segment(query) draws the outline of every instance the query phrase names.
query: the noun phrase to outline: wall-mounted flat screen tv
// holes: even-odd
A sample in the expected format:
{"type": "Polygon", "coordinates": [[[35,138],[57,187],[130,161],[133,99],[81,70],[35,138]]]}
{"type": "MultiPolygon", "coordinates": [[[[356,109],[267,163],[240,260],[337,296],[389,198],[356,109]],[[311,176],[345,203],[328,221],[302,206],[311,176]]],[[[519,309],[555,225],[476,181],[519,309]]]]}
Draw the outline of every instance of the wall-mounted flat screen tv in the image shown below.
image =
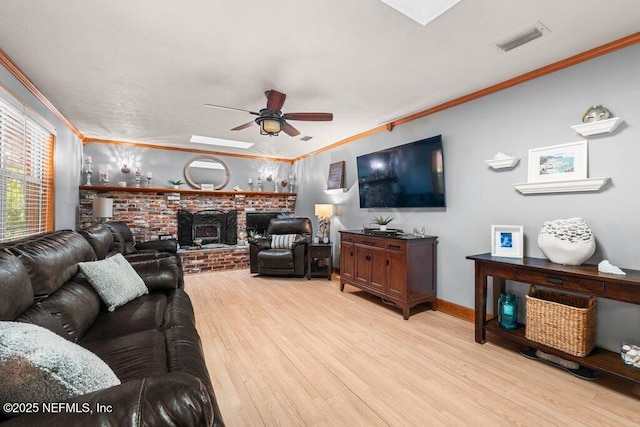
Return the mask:
{"type": "Polygon", "coordinates": [[[360,204],[360,208],[396,208],[445,207],[445,188],[442,137],[438,135],[433,137],[382,150],[357,157],[357,168],[360,204]]]}

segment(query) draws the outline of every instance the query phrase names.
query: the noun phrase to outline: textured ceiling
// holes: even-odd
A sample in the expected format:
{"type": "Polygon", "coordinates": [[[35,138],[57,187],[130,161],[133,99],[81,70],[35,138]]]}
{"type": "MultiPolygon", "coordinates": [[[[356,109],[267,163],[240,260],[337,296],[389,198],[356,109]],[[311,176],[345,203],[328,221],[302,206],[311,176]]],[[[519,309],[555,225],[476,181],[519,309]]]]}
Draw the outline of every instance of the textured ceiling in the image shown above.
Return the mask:
{"type": "Polygon", "coordinates": [[[486,87],[637,32],[640,28],[640,9],[636,0],[526,0],[464,0],[424,27],[378,0],[316,0],[244,1],[194,0],[187,2],[160,0],[67,0],[45,1],[0,0],[0,48],[85,137],[212,149],[217,151],[288,158],[295,158],[396,119],[486,87]],[[205,102],[256,111],[265,106],[264,90],[275,89],[288,95],[282,112],[334,112],[333,122],[290,122],[302,133],[294,139],[283,133],[276,137],[260,136],[257,126],[233,132],[229,129],[253,119],[248,113],[205,108],[205,102]],[[494,44],[535,25],[541,21],[549,30],[544,36],[506,54],[494,44]],[[188,143],[193,134],[256,143],[248,150],[210,147],[188,143]],[[308,135],[314,138],[306,142],[298,138],[308,135]]]}

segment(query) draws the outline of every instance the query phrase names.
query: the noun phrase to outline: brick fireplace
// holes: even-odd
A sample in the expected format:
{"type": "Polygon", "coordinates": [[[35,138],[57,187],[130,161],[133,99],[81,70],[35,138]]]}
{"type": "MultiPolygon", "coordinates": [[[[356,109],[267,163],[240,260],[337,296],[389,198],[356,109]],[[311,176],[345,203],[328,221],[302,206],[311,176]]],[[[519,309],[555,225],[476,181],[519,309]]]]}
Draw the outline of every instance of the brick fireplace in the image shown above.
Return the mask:
{"type": "Polygon", "coordinates": [[[177,236],[178,242],[181,247],[185,247],[192,246],[199,241],[201,245],[213,244],[236,245],[238,232],[237,221],[237,211],[233,210],[228,212],[213,210],[207,210],[194,213],[180,209],[177,213],[177,236]]]}
{"type": "MultiPolygon", "coordinates": [[[[246,232],[246,212],[295,212],[296,194],[292,193],[204,191],[160,189],[80,186],[80,226],[85,227],[95,221],[92,217],[92,201],[96,196],[113,198],[113,220],[125,221],[130,227],[136,241],[154,239],[161,235],[170,235],[178,237],[178,211],[182,210],[192,214],[210,211],[227,213],[235,212],[237,227],[237,232],[246,232]]],[[[181,251],[185,273],[191,273],[215,270],[244,268],[248,266],[248,247],[235,246],[225,249],[215,249],[199,251],[181,251]]]]}

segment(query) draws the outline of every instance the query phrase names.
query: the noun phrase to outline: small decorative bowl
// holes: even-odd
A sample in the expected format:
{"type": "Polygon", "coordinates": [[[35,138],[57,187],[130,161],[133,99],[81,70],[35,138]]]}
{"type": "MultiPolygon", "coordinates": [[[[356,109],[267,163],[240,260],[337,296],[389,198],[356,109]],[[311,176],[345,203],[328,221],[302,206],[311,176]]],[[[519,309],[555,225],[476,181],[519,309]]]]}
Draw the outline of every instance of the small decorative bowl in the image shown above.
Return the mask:
{"type": "Polygon", "coordinates": [[[640,346],[632,344],[624,343],[624,341],[621,345],[621,358],[625,364],[635,368],[640,368],[640,346]]]}

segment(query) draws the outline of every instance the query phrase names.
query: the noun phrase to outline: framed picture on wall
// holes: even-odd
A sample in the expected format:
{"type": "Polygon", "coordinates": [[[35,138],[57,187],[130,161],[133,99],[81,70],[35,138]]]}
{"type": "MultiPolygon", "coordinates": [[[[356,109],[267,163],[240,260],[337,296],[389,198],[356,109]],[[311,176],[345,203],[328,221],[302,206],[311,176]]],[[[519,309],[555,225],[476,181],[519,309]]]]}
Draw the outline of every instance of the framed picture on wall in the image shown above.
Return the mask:
{"type": "Polygon", "coordinates": [[[523,225],[491,225],[491,256],[501,257],[523,258],[523,225]]]}
{"type": "Polygon", "coordinates": [[[587,141],[579,141],[571,143],[544,147],[529,150],[528,177],[528,183],[565,181],[583,179],[587,179],[587,166],[588,160],[587,141]]]}
{"type": "Polygon", "coordinates": [[[344,188],[344,181],[345,161],[342,161],[330,164],[329,171],[327,189],[337,189],[344,188]]]}

